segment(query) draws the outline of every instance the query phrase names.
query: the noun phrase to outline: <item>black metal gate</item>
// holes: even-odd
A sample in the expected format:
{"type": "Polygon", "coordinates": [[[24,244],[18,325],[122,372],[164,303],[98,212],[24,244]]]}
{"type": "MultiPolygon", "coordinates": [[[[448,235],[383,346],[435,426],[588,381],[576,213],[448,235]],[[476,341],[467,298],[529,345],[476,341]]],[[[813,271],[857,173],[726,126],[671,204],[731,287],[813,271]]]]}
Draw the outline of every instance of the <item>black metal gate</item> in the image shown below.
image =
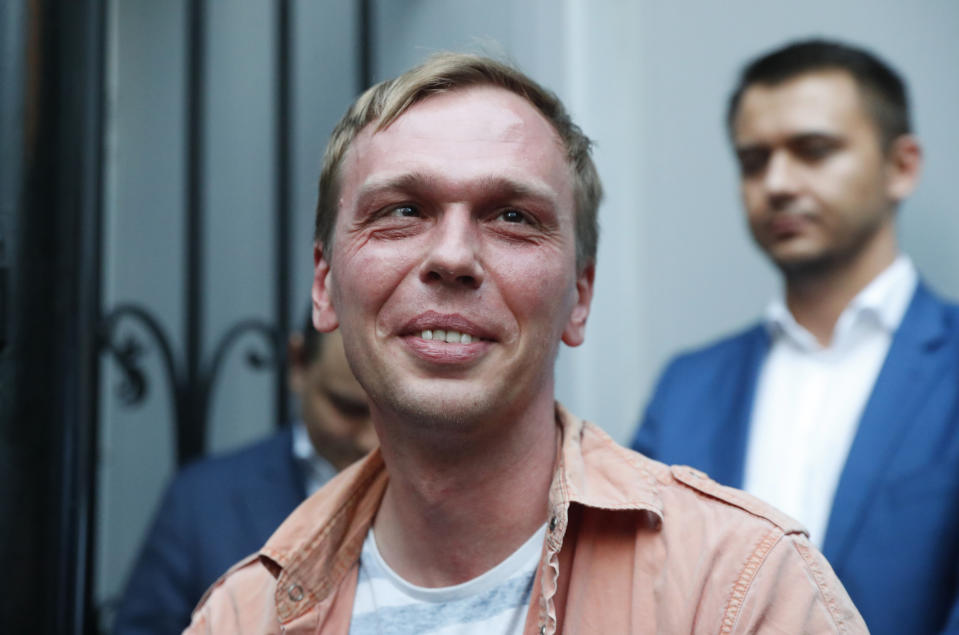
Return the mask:
{"type": "MultiPolygon", "coordinates": [[[[0,6],[0,336],[0,554],[8,573],[1,594],[0,632],[93,633],[102,625],[92,590],[95,523],[99,368],[103,360],[123,370],[119,398],[135,407],[150,385],[170,386],[177,463],[203,455],[211,395],[227,354],[249,335],[261,340],[246,356],[253,367],[273,369],[277,423],[288,419],[284,357],[285,332],[291,323],[290,252],[291,104],[295,7],[291,0],[278,0],[270,5],[275,12],[274,85],[267,88],[275,99],[276,124],[273,137],[275,273],[273,321],[241,317],[211,346],[204,346],[203,321],[205,218],[202,162],[205,151],[208,8],[206,0],[187,0],[187,125],[186,134],[183,279],[185,313],[181,348],[147,307],[129,301],[103,308],[101,286],[105,88],[108,51],[107,25],[110,3],[106,0],[5,0],[0,6]],[[158,353],[167,378],[150,377],[142,363],[145,351],[158,353]]],[[[369,83],[369,0],[352,1],[356,15],[357,90],[369,83]]]]}

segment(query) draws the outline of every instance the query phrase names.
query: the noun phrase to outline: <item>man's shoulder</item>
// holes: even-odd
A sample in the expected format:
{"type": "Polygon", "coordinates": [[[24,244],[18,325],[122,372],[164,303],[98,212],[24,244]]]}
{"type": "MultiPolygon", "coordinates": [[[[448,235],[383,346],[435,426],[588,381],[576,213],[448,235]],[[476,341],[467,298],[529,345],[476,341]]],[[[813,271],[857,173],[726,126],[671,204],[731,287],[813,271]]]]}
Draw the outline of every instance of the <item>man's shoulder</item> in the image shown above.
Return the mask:
{"type": "Polygon", "coordinates": [[[742,330],[699,347],[684,351],[672,358],[666,365],[659,378],[654,396],[677,395],[684,401],[686,395],[712,394],[715,389],[725,390],[749,381],[768,351],[769,337],[766,327],[759,322],[742,330]]]}
{"type": "MultiPolygon", "coordinates": [[[[680,524],[694,517],[713,517],[719,521],[726,520],[729,527],[755,524],[758,530],[775,527],[785,534],[806,534],[802,525],[776,508],[741,490],[721,485],[699,470],[683,465],[668,465],[617,444],[596,425],[584,421],[583,428],[583,447],[587,469],[602,469],[602,479],[610,480],[620,491],[633,490],[626,498],[635,498],[656,501],[656,506],[661,508],[664,522],[680,524]]],[[[590,473],[590,478],[599,475],[590,473]]],[[[600,478],[591,478],[594,483],[600,478]]]]}
{"type": "Polygon", "coordinates": [[[186,465],[175,477],[174,487],[190,489],[209,483],[218,483],[223,481],[234,482],[242,479],[273,461],[287,457],[292,458],[292,445],[291,432],[287,426],[267,437],[226,453],[202,458],[186,465]]]}
{"type": "Polygon", "coordinates": [[[768,524],[779,529],[785,534],[808,534],[803,525],[782,511],[742,490],[725,486],[713,480],[705,473],[689,466],[681,465],[673,465],[668,467],[672,482],[676,488],[684,488],[692,492],[696,504],[710,509],[718,505],[726,510],[731,516],[742,516],[757,519],[760,524],[768,524]]]}
{"type": "Polygon", "coordinates": [[[908,308],[899,328],[912,329],[930,319],[936,322],[941,320],[947,332],[954,338],[959,338],[959,304],[953,300],[941,295],[924,280],[920,278],[908,308]]]}
{"type": "Polygon", "coordinates": [[[252,554],[235,564],[210,586],[198,603],[192,614],[192,621],[185,633],[232,632],[244,632],[244,627],[250,627],[250,616],[254,616],[259,624],[276,624],[277,620],[270,617],[275,614],[275,604],[273,600],[276,588],[276,578],[257,554],[252,554]],[[242,599],[243,611],[235,611],[237,599],[242,599]]]}
{"type": "Polygon", "coordinates": [[[762,323],[757,322],[739,330],[708,342],[682,351],[671,360],[670,365],[698,365],[708,363],[720,363],[732,356],[741,356],[744,350],[767,345],[769,340],[767,330],[762,323]]]}

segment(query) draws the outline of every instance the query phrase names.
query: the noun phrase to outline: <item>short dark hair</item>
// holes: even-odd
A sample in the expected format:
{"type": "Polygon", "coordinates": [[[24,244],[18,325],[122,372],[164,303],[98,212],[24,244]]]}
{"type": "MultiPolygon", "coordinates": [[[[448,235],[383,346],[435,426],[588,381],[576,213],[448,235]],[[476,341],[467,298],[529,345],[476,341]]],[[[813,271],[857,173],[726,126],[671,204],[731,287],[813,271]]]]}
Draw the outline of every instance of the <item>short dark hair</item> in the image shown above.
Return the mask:
{"type": "Polygon", "coordinates": [[[765,54],[749,63],[741,73],[738,83],[729,100],[727,111],[727,127],[731,138],[734,133],[734,121],[744,92],[754,84],[776,85],[806,73],[828,70],[846,71],[856,83],[863,97],[863,101],[877,128],[882,147],[886,150],[897,137],[912,132],[906,86],[900,75],[887,64],[869,51],[835,41],[820,39],[810,39],[794,42],[765,54]]]}

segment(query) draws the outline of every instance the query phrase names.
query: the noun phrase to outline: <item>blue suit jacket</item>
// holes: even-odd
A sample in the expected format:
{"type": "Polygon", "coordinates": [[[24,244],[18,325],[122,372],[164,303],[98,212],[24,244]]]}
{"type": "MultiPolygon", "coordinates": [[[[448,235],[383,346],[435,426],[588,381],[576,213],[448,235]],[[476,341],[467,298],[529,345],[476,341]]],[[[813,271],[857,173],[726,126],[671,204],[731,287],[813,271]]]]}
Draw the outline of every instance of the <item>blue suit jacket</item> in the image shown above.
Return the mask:
{"type": "Polygon", "coordinates": [[[180,634],[189,623],[191,612],[209,585],[236,562],[261,548],[272,533],[305,497],[304,485],[293,458],[291,426],[286,426],[272,437],[229,455],[199,461],[183,469],[169,486],[130,578],[119,608],[115,628],[117,634],[180,634]]]}
{"type": "MultiPolygon", "coordinates": [[[[863,413],[837,487],[822,549],[873,633],[914,634],[959,631],[959,307],[940,301],[921,282],[897,331],[863,413]]],[[[691,465],[710,474],[717,481],[737,488],[743,485],[745,453],[757,379],[770,342],[765,328],[760,325],[703,349],[678,357],[666,368],[632,444],[634,449],[663,462],[691,465]]]]}

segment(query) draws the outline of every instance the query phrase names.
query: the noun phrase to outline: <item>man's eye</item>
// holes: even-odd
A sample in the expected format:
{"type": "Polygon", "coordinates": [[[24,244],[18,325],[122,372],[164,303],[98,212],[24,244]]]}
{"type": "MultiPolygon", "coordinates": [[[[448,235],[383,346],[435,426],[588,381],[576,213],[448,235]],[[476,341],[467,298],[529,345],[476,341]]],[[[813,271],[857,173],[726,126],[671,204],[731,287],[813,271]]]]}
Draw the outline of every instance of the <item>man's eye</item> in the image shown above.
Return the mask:
{"type": "Polygon", "coordinates": [[[408,205],[403,205],[392,208],[387,215],[395,217],[416,217],[420,215],[418,208],[408,205]]]}
{"type": "Polygon", "coordinates": [[[499,218],[508,223],[525,223],[529,221],[526,215],[519,211],[514,209],[506,209],[499,214],[499,218]]]}
{"type": "Polygon", "coordinates": [[[812,161],[822,159],[830,155],[836,148],[836,144],[823,140],[813,140],[799,144],[796,148],[797,155],[807,160],[812,161]]]}
{"type": "Polygon", "coordinates": [[[763,170],[769,158],[769,152],[765,150],[757,149],[751,150],[743,150],[738,152],[738,157],[741,173],[746,176],[756,175],[763,170]]]}

